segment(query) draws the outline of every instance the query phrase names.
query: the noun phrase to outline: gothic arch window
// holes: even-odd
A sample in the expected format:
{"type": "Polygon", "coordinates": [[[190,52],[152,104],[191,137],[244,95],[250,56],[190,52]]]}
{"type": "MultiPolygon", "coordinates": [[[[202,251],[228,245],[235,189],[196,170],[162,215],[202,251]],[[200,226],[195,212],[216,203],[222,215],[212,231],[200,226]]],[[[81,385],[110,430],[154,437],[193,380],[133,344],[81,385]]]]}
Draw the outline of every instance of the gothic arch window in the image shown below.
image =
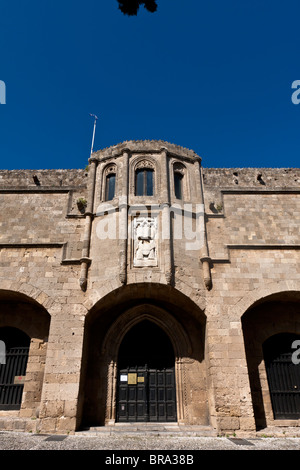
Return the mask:
{"type": "Polygon", "coordinates": [[[105,169],[104,176],[104,200],[107,201],[113,200],[115,196],[116,192],[116,186],[117,170],[115,165],[110,165],[105,169]]]}
{"type": "Polygon", "coordinates": [[[135,170],[135,196],[154,196],[154,181],[155,177],[154,166],[150,161],[146,160],[142,160],[136,165],[135,170]]]}
{"type": "Polygon", "coordinates": [[[184,191],[185,179],[186,179],[185,174],[186,171],[185,166],[180,163],[176,162],[173,167],[174,186],[174,190],[175,198],[180,200],[184,199],[184,197],[185,189],[184,191]]]}

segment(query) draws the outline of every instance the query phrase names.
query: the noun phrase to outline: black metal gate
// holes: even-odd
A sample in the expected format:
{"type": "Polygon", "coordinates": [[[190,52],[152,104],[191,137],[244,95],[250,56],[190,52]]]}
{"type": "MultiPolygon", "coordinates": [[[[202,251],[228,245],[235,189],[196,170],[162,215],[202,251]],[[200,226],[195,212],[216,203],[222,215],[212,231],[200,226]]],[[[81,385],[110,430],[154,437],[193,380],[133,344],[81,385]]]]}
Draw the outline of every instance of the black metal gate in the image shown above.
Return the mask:
{"type": "Polygon", "coordinates": [[[171,422],[176,421],[176,391],[175,383],[174,368],[162,369],[150,369],[146,368],[130,368],[119,370],[118,387],[118,398],[117,421],[122,422],[171,422]]]}
{"type": "Polygon", "coordinates": [[[0,330],[0,339],[5,345],[5,363],[0,364],[0,410],[16,410],[20,409],[28,358],[30,340],[25,334],[14,328],[4,328],[0,330]]]}
{"type": "Polygon", "coordinates": [[[280,334],[272,337],[264,343],[263,348],[269,388],[274,416],[274,419],[300,419],[300,364],[296,364],[294,353],[297,351],[292,346],[295,341],[300,341],[300,336],[292,334],[280,334]]]}

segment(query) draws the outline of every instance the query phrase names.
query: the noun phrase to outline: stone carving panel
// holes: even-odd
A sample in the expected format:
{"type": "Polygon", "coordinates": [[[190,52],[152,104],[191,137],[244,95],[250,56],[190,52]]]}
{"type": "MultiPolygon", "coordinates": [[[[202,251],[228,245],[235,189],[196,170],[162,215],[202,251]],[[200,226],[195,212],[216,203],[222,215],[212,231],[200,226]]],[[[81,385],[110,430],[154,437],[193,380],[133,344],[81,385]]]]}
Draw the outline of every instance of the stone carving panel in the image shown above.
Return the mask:
{"type": "Polygon", "coordinates": [[[157,266],[158,262],[157,253],[157,217],[136,217],[133,222],[133,241],[134,245],[133,260],[133,266],[138,267],[157,266]]]}

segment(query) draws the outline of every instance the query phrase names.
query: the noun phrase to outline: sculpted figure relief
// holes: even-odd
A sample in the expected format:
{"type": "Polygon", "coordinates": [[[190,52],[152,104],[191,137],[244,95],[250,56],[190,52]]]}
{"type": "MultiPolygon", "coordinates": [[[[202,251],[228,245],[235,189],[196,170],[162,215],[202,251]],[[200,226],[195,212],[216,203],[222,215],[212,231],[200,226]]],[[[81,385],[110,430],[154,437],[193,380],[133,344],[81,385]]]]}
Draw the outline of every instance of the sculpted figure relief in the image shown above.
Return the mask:
{"type": "Polygon", "coordinates": [[[157,243],[156,239],[157,231],[157,222],[156,218],[142,217],[134,219],[134,224],[133,228],[134,232],[134,266],[157,266],[157,243]]]}

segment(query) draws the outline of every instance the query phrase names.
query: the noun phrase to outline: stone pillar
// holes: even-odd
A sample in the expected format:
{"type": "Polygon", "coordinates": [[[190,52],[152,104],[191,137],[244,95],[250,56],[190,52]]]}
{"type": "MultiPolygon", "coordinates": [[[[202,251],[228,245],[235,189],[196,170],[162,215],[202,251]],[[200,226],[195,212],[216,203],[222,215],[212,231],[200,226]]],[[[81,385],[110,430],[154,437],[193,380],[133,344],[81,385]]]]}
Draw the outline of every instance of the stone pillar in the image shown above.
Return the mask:
{"type": "Polygon", "coordinates": [[[220,298],[214,305],[210,304],[206,312],[207,316],[206,336],[207,340],[208,378],[208,395],[212,425],[222,434],[244,431],[255,431],[255,424],[251,396],[247,365],[244,346],[244,339],[240,319],[235,318],[231,315],[230,307],[222,305],[225,298],[220,298]]]}
{"type": "Polygon", "coordinates": [[[40,405],[44,372],[45,361],[47,349],[47,342],[39,338],[32,338],[31,340],[26,372],[26,380],[24,385],[21,409],[19,413],[20,417],[38,418],[39,414],[40,405]]]}
{"type": "Polygon", "coordinates": [[[120,183],[119,206],[119,226],[120,248],[120,272],[119,276],[121,284],[126,284],[127,278],[127,262],[128,240],[128,202],[129,180],[129,151],[124,148],[123,155],[122,180],[120,183]]]}
{"type": "Polygon", "coordinates": [[[72,303],[72,296],[69,296],[64,306],[58,305],[49,310],[51,317],[51,321],[45,368],[44,382],[43,386],[40,412],[39,416],[40,420],[38,428],[40,432],[52,432],[61,433],[72,432],[76,430],[81,366],[84,329],[84,321],[86,313],[86,309],[81,305],[72,303]]]}
{"type": "Polygon", "coordinates": [[[161,233],[164,250],[164,263],[165,275],[167,284],[171,284],[173,277],[172,259],[171,234],[170,202],[170,192],[169,175],[169,171],[168,156],[167,149],[163,148],[161,150],[162,154],[161,163],[161,197],[162,219],[162,229],[161,233]]]}

